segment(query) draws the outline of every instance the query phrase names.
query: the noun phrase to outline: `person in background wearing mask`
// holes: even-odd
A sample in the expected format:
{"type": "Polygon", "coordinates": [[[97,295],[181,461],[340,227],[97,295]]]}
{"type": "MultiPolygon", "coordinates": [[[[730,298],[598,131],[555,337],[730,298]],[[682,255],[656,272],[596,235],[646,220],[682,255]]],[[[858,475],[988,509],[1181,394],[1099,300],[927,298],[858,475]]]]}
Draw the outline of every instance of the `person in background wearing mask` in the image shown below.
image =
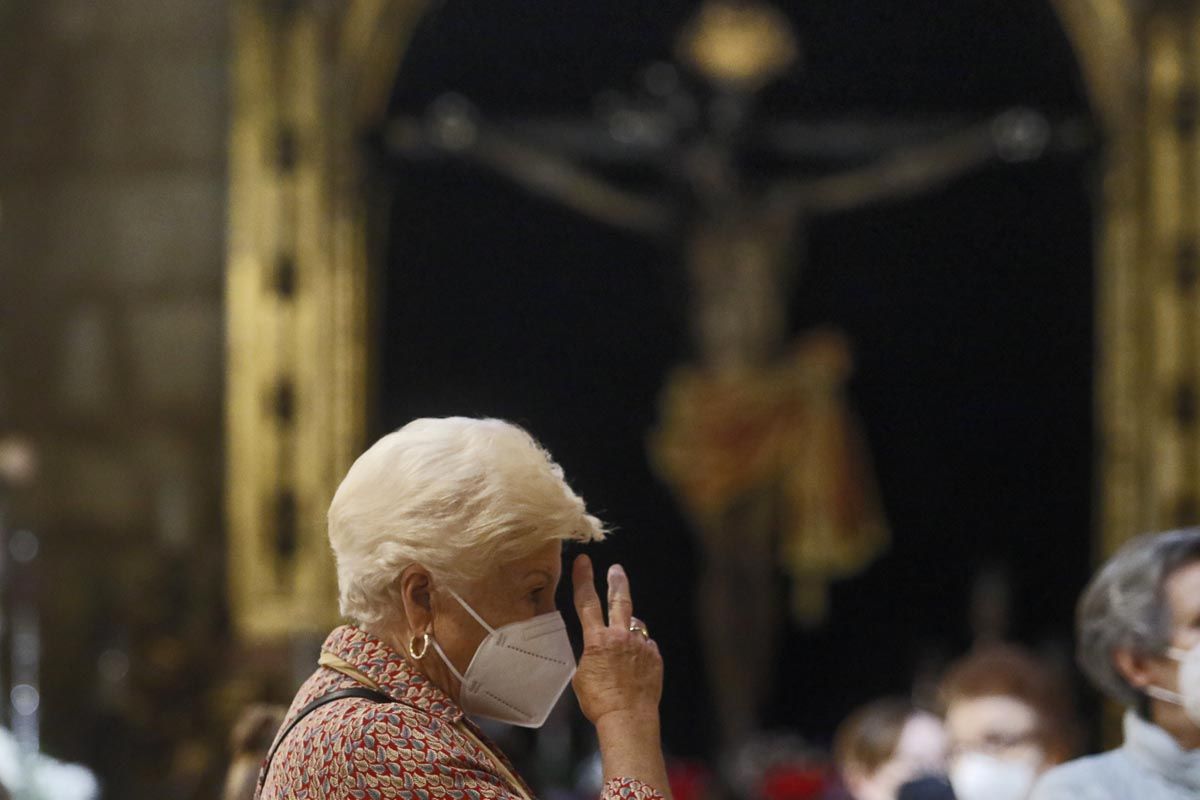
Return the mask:
{"type": "Polygon", "coordinates": [[[577,665],[555,597],[562,567],[562,541],[592,542],[605,536],[601,525],[563,479],[563,471],[527,432],[500,419],[419,419],[382,438],[356,460],[336,492],[328,513],[328,532],[337,567],[341,612],[354,623],[336,628],[325,641],[316,671],[300,689],[263,767],[258,796],[265,800],[303,797],[396,799],[445,798],[528,800],[533,792],[467,713],[525,727],[540,727],[571,679],[582,713],[595,726],[601,754],[604,800],[670,800],[659,731],[662,661],[645,625],[634,617],[629,581],[619,565],[607,572],[607,622],[587,556],[575,558],[572,576],[575,606],[583,631],[583,654],[577,665]]]}
{"type": "Polygon", "coordinates": [[[870,703],[854,711],[839,727],[834,740],[834,757],[845,787],[854,800],[896,800],[900,786],[925,775],[945,772],[946,737],[939,719],[932,714],[918,709],[909,701],[898,698],[885,698],[870,703]]]}
{"type": "Polygon", "coordinates": [[[950,666],[938,687],[950,746],[949,781],[958,800],[1026,800],[1039,774],[1074,755],[1075,729],[1069,692],[1058,674],[1028,652],[1014,645],[1000,644],[979,648],[950,666]]]}
{"type": "Polygon", "coordinates": [[[1119,550],[1093,579],[1081,596],[1077,615],[1078,661],[1094,686],[1125,706],[1124,743],[1119,749],[1066,764],[1046,774],[1035,789],[1033,800],[1176,800],[1200,798],[1200,528],[1140,536],[1119,550]]]}

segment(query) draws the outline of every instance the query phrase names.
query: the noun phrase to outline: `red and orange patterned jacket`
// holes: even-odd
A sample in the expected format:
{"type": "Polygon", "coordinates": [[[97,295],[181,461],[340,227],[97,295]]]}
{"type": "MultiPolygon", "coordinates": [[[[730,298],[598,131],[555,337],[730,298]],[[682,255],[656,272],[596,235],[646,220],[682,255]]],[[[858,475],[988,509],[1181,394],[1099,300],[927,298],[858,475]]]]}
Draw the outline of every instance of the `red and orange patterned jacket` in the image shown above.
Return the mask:
{"type": "MultiPolygon", "coordinates": [[[[384,642],[351,625],[336,628],[323,644],[321,666],[300,688],[284,723],[284,729],[300,709],[318,697],[337,690],[366,686],[389,696],[395,702],[383,703],[361,698],[342,699],[323,705],[304,718],[279,745],[267,774],[261,779],[257,800],[526,800],[533,794],[505,757],[453,701],[384,642]]],[[[663,800],[662,795],[649,785],[633,779],[614,778],[605,785],[601,800],[663,800]]]]}

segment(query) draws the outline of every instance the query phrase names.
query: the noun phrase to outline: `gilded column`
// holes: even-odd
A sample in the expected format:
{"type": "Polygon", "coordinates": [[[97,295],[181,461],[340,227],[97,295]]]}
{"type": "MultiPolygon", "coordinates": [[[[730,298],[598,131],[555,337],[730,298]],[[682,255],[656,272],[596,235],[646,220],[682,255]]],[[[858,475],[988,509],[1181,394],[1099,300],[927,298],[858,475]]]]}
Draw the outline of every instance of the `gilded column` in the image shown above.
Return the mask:
{"type": "Polygon", "coordinates": [[[234,104],[230,148],[230,210],[227,279],[227,498],[230,604],[237,633],[249,642],[281,641],[319,634],[337,622],[336,579],[325,535],[325,511],[340,478],[365,443],[370,392],[367,289],[369,282],[364,175],[359,150],[360,134],[383,117],[406,41],[425,4],[414,0],[352,0],[337,4],[292,0],[240,0],[234,4],[234,104]]]}

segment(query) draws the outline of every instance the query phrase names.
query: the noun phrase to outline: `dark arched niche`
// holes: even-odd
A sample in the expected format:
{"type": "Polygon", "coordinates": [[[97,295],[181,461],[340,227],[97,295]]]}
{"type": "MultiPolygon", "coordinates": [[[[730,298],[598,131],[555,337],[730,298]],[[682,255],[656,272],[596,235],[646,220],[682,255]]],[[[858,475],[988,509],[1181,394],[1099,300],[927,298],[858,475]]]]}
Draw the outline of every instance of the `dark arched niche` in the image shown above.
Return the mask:
{"type": "MultiPolygon", "coordinates": [[[[851,394],[866,427],[894,539],[890,552],[860,576],[837,584],[827,625],[815,631],[786,628],[774,695],[763,722],[821,736],[855,704],[882,693],[904,691],[922,662],[958,652],[970,641],[967,601],[976,575],[996,566],[1012,577],[1012,635],[1033,643],[1069,644],[1072,603],[1090,565],[1093,471],[1094,165],[1083,156],[1014,167],[992,167],[919,197],[808,223],[807,262],[792,301],[796,330],[829,323],[849,333],[859,365],[851,394]]],[[[476,167],[442,162],[381,168],[391,206],[378,280],[376,435],[420,414],[486,414],[514,418],[544,440],[593,507],[618,529],[603,558],[626,562],[671,670],[664,707],[667,743],[674,752],[704,752],[709,720],[693,614],[696,548],[671,496],[646,465],[644,443],[665,372],[685,357],[682,304],[668,253],[543,201],[476,167]]],[[[1027,104],[1059,114],[1089,114],[1075,55],[1054,11],[1045,1],[827,0],[781,3],[803,42],[803,67],[765,93],[763,112],[780,115],[908,115],[985,112],[1027,104]]],[[[391,96],[390,113],[418,113],[444,91],[462,92],[489,115],[587,114],[598,91],[630,88],[640,67],[670,55],[672,37],[697,4],[687,2],[586,4],[563,8],[514,0],[448,0],[429,11],[414,32],[391,96]]],[[[618,176],[636,183],[648,178],[633,168],[618,176]]]]}

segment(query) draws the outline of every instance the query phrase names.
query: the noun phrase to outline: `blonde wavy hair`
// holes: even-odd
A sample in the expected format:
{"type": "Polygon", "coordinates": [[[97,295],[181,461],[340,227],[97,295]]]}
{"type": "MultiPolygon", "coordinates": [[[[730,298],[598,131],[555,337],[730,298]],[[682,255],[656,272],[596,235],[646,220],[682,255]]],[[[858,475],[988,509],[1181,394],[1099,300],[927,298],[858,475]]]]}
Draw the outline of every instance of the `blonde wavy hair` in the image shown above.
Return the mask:
{"type": "Polygon", "coordinates": [[[337,490],[328,513],[328,534],[337,565],[340,612],[355,624],[375,629],[403,616],[394,581],[412,563],[422,564],[440,583],[458,588],[533,552],[551,540],[598,541],[606,536],[601,522],[587,512],[584,502],[565,482],[562,469],[524,429],[503,420],[455,417],[418,419],[381,438],[355,461],[337,490]]]}

